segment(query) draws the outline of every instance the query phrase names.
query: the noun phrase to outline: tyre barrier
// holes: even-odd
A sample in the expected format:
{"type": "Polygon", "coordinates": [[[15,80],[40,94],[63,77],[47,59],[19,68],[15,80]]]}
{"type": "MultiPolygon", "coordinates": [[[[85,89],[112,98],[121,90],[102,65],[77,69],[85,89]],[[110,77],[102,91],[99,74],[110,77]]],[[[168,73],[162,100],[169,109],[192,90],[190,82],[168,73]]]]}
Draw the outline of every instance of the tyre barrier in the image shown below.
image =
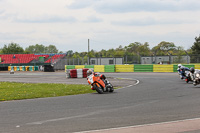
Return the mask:
{"type": "Polygon", "coordinates": [[[71,69],[70,72],[70,77],[73,78],[77,78],[77,69],[71,69]]]}
{"type": "Polygon", "coordinates": [[[85,68],[82,68],[84,69],[67,69],[66,74],[66,78],[86,78],[87,76],[87,70],[89,69],[85,68]]]}
{"type": "Polygon", "coordinates": [[[39,66],[9,66],[4,68],[8,68],[5,70],[9,71],[13,70],[14,71],[39,71],[39,66]]]}

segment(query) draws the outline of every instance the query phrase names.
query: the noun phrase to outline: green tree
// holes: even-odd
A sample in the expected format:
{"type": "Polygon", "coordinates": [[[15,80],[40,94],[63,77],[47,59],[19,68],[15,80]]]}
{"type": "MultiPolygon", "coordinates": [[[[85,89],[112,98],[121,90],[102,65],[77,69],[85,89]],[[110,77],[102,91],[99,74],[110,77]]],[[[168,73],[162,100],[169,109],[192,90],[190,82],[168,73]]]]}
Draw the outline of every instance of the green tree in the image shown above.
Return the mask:
{"type": "Polygon", "coordinates": [[[172,42],[167,42],[163,41],[161,42],[156,46],[152,48],[152,52],[157,55],[168,55],[169,53],[172,54],[175,49],[176,51],[176,47],[174,43],[172,42]]]}
{"type": "Polygon", "coordinates": [[[135,42],[133,43],[132,43],[127,46],[124,47],[126,48],[124,48],[126,52],[126,54],[131,55],[139,56],[140,55],[146,56],[150,55],[151,52],[149,46],[148,42],[146,42],[143,44],[139,42],[135,42]]]}
{"type": "Polygon", "coordinates": [[[46,47],[45,48],[45,53],[58,53],[58,50],[55,45],[50,45],[46,47]]]}
{"type": "Polygon", "coordinates": [[[200,34],[199,37],[195,37],[195,41],[191,48],[192,52],[192,54],[200,54],[200,34]]]}
{"type": "Polygon", "coordinates": [[[2,49],[2,53],[5,54],[23,54],[24,52],[24,50],[19,44],[15,43],[11,43],[9,44],[7,45],[9,46],[5,45],[4,46],[2,49]]]}
{"type": "Polygon", "coordinates": [[[68,50],[66,54],[67,54],[67,57],[72,57],[73,55],[73,51],[72,50],[68,50]]]}
{"type": "Polygon", "coordinates": [[[195,63],[199,63],[200,61],[200,55],[199,57],[200,51],[200,34],[199,37],[195,37],[195,41],[191,48],[191,52],[192,56],[191,58],[191,62],[195,63]]]}
{"type": "Polygon", "coordinates": [[[26,52],[34,54],[37,53],[45,53],[45,46],[41,44],[42,45],[37,44],[35,45],[31,45],[25,49],[26,52]]]}

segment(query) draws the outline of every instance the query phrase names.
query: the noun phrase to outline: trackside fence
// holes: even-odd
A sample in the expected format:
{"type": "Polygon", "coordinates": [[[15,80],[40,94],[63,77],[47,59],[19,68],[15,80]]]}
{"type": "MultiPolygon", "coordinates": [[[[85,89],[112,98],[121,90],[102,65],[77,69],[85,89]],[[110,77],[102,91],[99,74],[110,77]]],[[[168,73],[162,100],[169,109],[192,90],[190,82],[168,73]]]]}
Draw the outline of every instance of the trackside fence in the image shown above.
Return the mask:
{"type": "MultiPolygon", "coordinates": [[[[136,64],[138,65],[65,65],[65,71],[66,73],[67,69],[77,69],[90,68],[94,70],[94,72],[177,72],[178,66],[177,64],[171,65],[160,65],[156,64],[152,65],[140,65],[136,64]]],[[[189,68],[194,67],[196,69],[200,69],[200,65],[198,64],[183,64],[184,66],[189,68]]]]}

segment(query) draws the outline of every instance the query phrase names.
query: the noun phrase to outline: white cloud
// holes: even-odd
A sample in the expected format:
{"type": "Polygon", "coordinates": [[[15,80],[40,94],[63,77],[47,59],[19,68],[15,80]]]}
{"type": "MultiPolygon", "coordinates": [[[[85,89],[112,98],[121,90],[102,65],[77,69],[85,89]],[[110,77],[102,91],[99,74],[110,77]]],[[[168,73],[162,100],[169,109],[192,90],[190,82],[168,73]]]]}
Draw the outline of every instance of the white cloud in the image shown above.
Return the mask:
{"type": "Polygon", "coordinates": [[[194,0],[189,0],[191,1],[185,0],[122,0],[108,0],[110,1],[104,0],[88,0],[85,2],[81,2],[81,0],[74,0],[70,6],[69,4],[69,8],[74,9],[78,9],[91,7],[96,11],[102,13],[120,13],[133,12],[148,11],[152,12],[163,11],[180,11],[195,10],[199,10],[200,1],[194,0]]]}
{"type": "Polygon", "coordinates": [[[93,15],[94,16],[90,16],[86,18],[88,19],[84,22],[96,23],[104,21],[102,19],[97,17],[93,15]]]}
{"type": "Polygon", "coordinates": [[[134,42],[149,42],[151,48],[162,41],[166,41],[173,42],[177,45],[181,45],[186,48],[194,43],[194,38],[200,34],[200,18],[198,17],[200,13],[200,1],[194,0],[135,0],[80,0],[34,0],[0,0],[0,47],[11,42],[17,43],[26,47],[29,45],[38,44],[48,45],[53,44],[57,46],[59,50],[66,51],[70,49],[74,51],[87,51],[87,39],[91,39],[91,49],[97,50],[115,48],[120,45],[124,46],[134,42]]]}

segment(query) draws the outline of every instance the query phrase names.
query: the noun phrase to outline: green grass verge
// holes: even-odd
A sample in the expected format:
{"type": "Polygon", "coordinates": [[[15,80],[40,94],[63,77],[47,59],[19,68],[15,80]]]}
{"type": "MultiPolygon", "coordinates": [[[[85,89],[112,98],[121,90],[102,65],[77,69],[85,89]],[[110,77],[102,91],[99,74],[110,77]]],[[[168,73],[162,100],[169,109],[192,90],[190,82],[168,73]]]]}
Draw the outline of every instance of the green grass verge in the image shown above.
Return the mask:
{"type": "Polygon", "coordinates": [[[91,90],[89,85],[81,85],[69,84],[71,85],[66,84],[62,84],[46,83],[36,83],[38,84],[32,83],[25,83],[7,82],[0,82],[0,101],[18,100],[25,99],[32,99],[36,98],[53,97],[62,96],[73,95],[90,93],[95,92],[91,90]]]}

